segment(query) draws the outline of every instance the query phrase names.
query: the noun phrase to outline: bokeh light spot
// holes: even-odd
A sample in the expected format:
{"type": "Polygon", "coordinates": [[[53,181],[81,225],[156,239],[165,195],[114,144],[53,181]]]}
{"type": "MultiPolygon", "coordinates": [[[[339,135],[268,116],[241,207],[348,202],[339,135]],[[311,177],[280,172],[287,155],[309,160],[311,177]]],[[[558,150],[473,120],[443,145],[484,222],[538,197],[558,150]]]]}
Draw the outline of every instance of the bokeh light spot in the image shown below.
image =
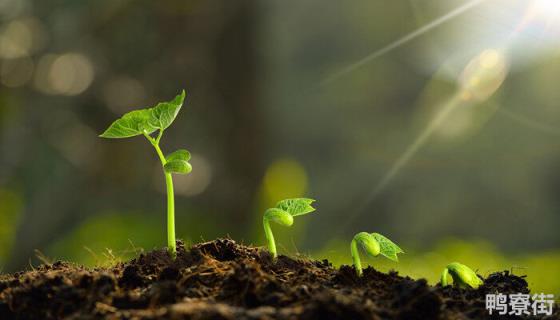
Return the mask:
{"type": "MultiPolygon", "coordinates": [[[[212,169],[207,159],[199,154],[191,154],[191,159],[188,161],[191,163],[193,170],[187,175],[174,175],[174,187],[175,191],[178,195],[189,196],[194,196],[200,194],[205,191],[210,184],[212,179],[212,169]]],[[[159,177],[161,181],[161,172],[159,177]]]]}
{"type": "Polygon", "coordinates": [[[33,18],[21,18],[10,22],[0,30],[0,57],[8,59],[18,58],[28,56],[43,47],[46,42],[46,34],[40,22],[33,18]]]}
{"type": "Polygon", "coordinates": [[[19,20],[16,20],[9,23],[0,33],[0,57],[5,58],[17,58],[29,55],[32,45],[32,34],[27,25],[19,20]]]}
{"type": "Polygon", "coordinates": [[[292,159],[279,159],[271,164],[266,171],[264,182],[264,187],[266,194],[266,198],[272,201],[277,201],[286,198],[304,196],[307,189],[307,185],[308,181],[306,171],[300,163],[292,159]]]}
{"type": "Polygon", "coordinates": [[[77,53],[69,53],[58,56],[52,63],[48,75],[48,79],[50,86],[56,94],[67,95],[76,95],[81,93],[87,89],[93,80],[94,74],[93,66],[90,60],[84,55],[77,53]]]}

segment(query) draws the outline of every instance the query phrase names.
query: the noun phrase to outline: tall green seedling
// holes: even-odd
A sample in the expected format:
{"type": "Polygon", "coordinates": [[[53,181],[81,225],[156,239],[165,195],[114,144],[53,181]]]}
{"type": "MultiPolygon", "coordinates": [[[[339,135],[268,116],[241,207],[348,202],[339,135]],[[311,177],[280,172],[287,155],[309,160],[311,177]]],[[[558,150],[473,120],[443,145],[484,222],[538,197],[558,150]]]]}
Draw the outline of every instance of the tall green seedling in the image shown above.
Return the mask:
{"type": "Polygon", "coordinates": [[[271,229],[270,222],[274,222],[281,225],[290,227],[293,223],[293,218],[302,215],[315,211],[315,209],[310,205],[316,200],[305,198],[295,198],[291,199],[286,199],[277,203],[275,207],[266,210],[263,217],[263,225],[268,245],[269,251],[275,259],[277,256],[275,240],[271,229]]]}
{"type": "Polygon", "coordinates": [[[375,257],[380,254],[391,260],[398,262],[398,258],[397,254],[405,252],[400,247],[384,236],[378,233],[374,233],[360,232],[354,236],[350,246],[352,259],[358,276],[361,276],[363,272],[362,269],[358,246],[361,246],[368,255],[375,257]]]}
{"type": "Polygon", "coordinates": [[[164,132],[171,124],[175,119],[183,104],[185,97],[185,92],[184,90],[172,100],[168,102],[162,102],[151,108],[135,110],[125,114],[119,119],[113,122],[105,132],[99,136],[103,138],[127,138],[142,135],[149,141],[154,148],[161,163],[165,179],[167,191],[167,212],[168,250],[172,258],[176,257],[175,219],[174,210],[174,195],[172,174],[187,174],[191,172],[192,168],[189,162],[190,158],[190,153],[184,149],[179,149],[165,156],[160,147],[160,142],[164,132]]]}

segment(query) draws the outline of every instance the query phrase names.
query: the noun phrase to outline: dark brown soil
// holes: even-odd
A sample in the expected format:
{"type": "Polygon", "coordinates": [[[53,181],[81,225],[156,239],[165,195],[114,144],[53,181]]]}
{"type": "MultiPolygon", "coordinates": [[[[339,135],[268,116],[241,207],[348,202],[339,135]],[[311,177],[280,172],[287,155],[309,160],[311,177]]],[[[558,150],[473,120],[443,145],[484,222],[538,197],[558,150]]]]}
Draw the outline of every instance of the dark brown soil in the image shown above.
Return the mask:
{"type": "MultiPolygon", "coordinates": [[[[483,286],[476,290],[463,290],[449,287],[429,286],[424,279],[415,280],[393,273],[385,274],[370,268],[365,269],[363,278],[356,277],[353,267],[343,266],[339,269],[332,267],[327,260],[319,261],[281,256],[274,263],[266,250],[240,245],[228,238],[195,245],[188,251],[179,243],[177,260],[172,261],[164,250],[154,251],[140,255],[137,259],[106,269],[89,269],[62,262],[42,266],[32,271],[21,272],[0,278],[0,319],[407,319],[509,319],[489,316],[484,303],[485,293],[528,293],[527,283],[523,278],[505,272],[493,274],[486,279],[483,286]]],[[[560,319],[560,314],[557,308],[555,314],[545,319],[560,319]]]]}

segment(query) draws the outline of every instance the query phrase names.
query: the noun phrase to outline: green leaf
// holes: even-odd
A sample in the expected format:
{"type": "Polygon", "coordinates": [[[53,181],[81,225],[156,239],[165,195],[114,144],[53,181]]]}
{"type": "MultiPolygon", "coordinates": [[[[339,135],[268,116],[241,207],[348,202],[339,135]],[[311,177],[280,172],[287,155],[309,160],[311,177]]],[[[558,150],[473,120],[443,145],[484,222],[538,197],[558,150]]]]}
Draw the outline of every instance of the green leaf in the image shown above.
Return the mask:
{"type": "Polygon", "coordinates": [[[169,127],[176,117],[181,108],[185,98],[185,92],[184,90],[172,100],[168,102],[164,102],[158,103],[155,107],[151,108],[151,117],[150,121],[153,126],[158,128],[164,130],[169,127]]]}
{"type": "Polygon", "coordinates": [[[109,127],[100,137],[107,138],[127,138],[143,134],[145,132],[148,134],[152,133],[158,129],[150,124],[151,114],[150,109],[142,109],[129,112],[124,115],[119,119],[113,122],[109,127]]]}
{"type": "Polygon", "coordinates": [[[125,114],[119,119],[112,123],[111,126],[99,137],[108,138],[126,138],[136,136],[145,133],[150,134],[159,129],[164,131],[174,121],[185,99],[185,92],[184,90],[171,101],[158,103],[155,107],[143,109],[135,110],[125,114]]]}
{"type": "Polygon", "coordinates": [[[192,167],[187,161],[181,160],[173,160],[168,162],[164,165],[164,167],[165,171],[169,173],[186,174],[190,173],[192,171],[192,167]]]}
{"type": "Polygon", "coordinates": [[[294,198],[292,199],[286,199],[281,201],[277,203],[276,207],[287,212],[293,216],[297,216],[307,214],[316,210],[310,205],[316,200],[305,198],[294,198]]]}
{"type": "Polygon", "coordinates": [[[166,161],[168,162],[176,160],[189,161],[191,157],[190,153],[187,150],[183,149],[179,149],[170,154],[166,156],[166,161]]]}
{"type": "Polygon", "coordinates": [[[400,253],[404,253],[404,252],[400,247],[390,240],[381,234],[375,233],[370,234],[376,239],[379,244],[380,248],[380,254],[381,254],[391,260],[398,262],[398,259],[397,254],[400,253]]]}

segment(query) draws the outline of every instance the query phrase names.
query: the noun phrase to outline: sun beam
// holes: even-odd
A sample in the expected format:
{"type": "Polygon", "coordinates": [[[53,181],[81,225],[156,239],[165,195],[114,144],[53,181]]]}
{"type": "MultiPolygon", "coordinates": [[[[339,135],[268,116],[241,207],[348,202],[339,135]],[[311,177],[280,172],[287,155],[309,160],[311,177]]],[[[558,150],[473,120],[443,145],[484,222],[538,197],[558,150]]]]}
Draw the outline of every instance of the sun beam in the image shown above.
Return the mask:
{"type": "MultiPolygon", "coordinates": [[[[459,108],[469,108],[490,98],[501,86],[508,72],[508,61],[507,57],[501,50],[495,49],[487,49],[474,56],[465,66],[462,72],[457,79],[457,91],[444,103],[439,107],[437,112],[414,140],[406,148],[363,201],[361,206],[355,211],[348,216],[342,229],[348,228],[360,215],[385,189],[389,183],[393,180],[415,155],[429,140],[436,131],[450,125],[447,121],[457,121],[462,119],[452,119],[451,114],[459,108]]],[[[456,122],[450,124],[456,126],[461,124],[456,122]]]]}
{"type": "Polygon", "coordinates": [[[377,50],[358,61],[349,65],[320,82],[319,86],[323,86],[331,83],[343,76],[359,68],[377,58],[397,48],[418,37],[440,25],[469,10],[483,2],[485,0],[472,0],[425,25],[406,35],[378,50],[377,50]]]}

